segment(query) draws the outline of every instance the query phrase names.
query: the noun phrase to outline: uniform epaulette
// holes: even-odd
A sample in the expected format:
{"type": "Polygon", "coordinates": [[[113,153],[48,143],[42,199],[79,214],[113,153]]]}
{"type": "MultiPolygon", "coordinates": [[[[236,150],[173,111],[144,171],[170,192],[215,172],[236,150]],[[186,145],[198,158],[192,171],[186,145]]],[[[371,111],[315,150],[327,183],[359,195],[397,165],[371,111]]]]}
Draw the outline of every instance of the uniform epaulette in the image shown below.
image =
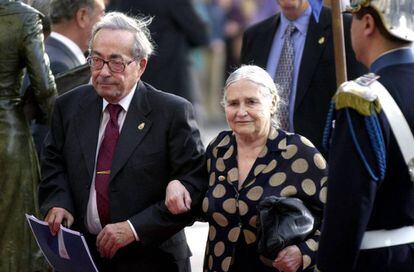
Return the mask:
{"type": "Polygon", "coordinates": [[[330,140],[332,133],[333,125],[335,118],[335,110],[345,109],[345,114],[351,136],[359,155],[372,179],[377,182],[381,181],[385,175],[386,165],[386,159],[385,146],[379,121],[378,116],[381,110],[381,105],[376,92],[371,85],[376,82],[379,77],[371,73],[363,76],[353,81],[349,81],[344,83],[340,86],[331,103],[323,136],[323,146],[327,149],[329,148],[330,140]],[[352,109],[356,111],[364,117],[365,126],[376,158],[376,165],[372,165],[367,159],[359,142],[350,113],[347,109],[352,109]]]}
{"type": "Polygon", "coordinates": [[[366,116],[370,116],[374,109],[378,114],[381,110],[381,106],[379,102],[378,98],[374,91],[370,86],[370,83],[378,78],[375,74],[367,74],[357,79],[352,81],[344,82],[338,89],[336,93],[333,98],[335,105],[336,111],[345,108],[351,108],[355,110],[360,114],[366,116]]]}

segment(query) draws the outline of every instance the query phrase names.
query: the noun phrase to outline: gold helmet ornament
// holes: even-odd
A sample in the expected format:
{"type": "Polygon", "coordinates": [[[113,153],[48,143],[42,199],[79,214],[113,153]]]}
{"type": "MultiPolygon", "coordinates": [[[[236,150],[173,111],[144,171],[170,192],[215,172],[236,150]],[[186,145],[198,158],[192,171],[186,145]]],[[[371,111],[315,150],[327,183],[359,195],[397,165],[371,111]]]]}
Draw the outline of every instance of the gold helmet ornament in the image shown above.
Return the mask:
{"type": "Polygon", "coordinates": [[[379,14],[384,25],[386,29],[391,35],[403,40],[413,42],[414,40],[414,0],[350,0],[350,5],[347,9],[348,12],[355,13],[359,11],[362,8],[370,6],[374,8],[379,14]]]}

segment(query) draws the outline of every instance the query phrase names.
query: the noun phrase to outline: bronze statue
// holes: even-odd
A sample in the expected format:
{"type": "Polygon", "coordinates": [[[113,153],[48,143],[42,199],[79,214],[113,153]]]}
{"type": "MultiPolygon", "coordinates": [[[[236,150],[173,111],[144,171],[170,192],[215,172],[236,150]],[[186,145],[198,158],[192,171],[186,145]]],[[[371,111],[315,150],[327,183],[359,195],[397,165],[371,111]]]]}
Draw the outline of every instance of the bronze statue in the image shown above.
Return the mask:
{"type": "Polygon", "coordinates": [[[44,51],[41,16],[39,12],[23,3],[6,0],[0,0],[0,176],[0,271],[41,271],[44,267],[44,261],[25,219],[25,213],[38,214],[37,201],[37,187],[40,175],[38,162],[30,132],[23,113],[23,100],[20,94],[20,88],[25,68],[27,69],[35,99],[46,119],[51,111],[56,93],[56,89],[53,77],[49,69],[49,63],[44,51]]]}

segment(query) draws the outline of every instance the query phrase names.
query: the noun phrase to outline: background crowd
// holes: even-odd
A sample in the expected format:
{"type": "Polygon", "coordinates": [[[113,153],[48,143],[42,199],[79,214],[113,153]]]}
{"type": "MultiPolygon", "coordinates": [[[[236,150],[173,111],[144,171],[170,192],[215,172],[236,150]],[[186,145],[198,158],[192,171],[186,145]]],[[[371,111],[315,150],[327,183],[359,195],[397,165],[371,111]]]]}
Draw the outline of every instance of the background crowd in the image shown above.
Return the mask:
{"type": "MultiPolygon", "coordinates": [[[[163,37],[153,37],[157,45],[156,49],[157,53],[152,61],[158,64],[153,71],[146,70],[148,74],[143,79],[147,81],[153,77],[151,73],[159,75],[159,69],[174,67],[179,70],[186,70],[185,83],[179,84],[180,80],[171,80],[162,76],[158,76],[162,81],[148,81],[158,88],[173,92],[185,92],[184,96],[192,102],[198,113],[198,121],[216,121],[222,119],[222,110],[219,103],[225,78],[240,65],[240,55],[243,31],[249,26],[275,14],[279,9],[275,0],[196,0],[192,1],[197,18],[192,17],[185,8],[179,5],[174,1],[148,1],[119,1],[115,0],[107,1],[102,0],[100,5],[105,5],[105,11],[118,10],[133,15],[150,15],[156,17],[151,27],[151,32],[156,35],[163,35],[163,37]],[[177,14],[165,16],[169,10],[168,5],[175,5],[173,11],[177,14]],[[172,29],[168,27],[169,23],[181,25],[172,29]],[[200,28],[200,23],[207,25],[207,31],[203,31],[203,27],[200,28]],[[186,45],[177,45],[176,41],[188,43],[186,45]],[[171,33],[178,30],[183,33],[171,33]],[[183,51],[183,46],[188,48],[183,51]],[[195,20],[200,22],[194,24],[195,20]],[[188,21],[183,17],[188,17],[188,21]]],[[[56,26],[58,19],[57,10],[70,14],[70,10],[63,10],[63,7],[54,7],[50,5],[51,0],[23,0],[45,14],[49,14],[51,7],[53,11],[53,18],[44,18],[51,24],[56,26]]],[[[52,70],[55,75],[59,73],[86,63],[86,60],[80,61],[75,56],[70,58],[71,64],[61,68],[53,62],[54,58],[50,56],[52,64],[52,70]]],[[[50,47],[54,39],[46,39],[46,48],[50,47]]],[[[70,32],[80,34],[90,30],[84,29],[70,32]]],[[[72,40],[78,40],[67,34],[67,27],[64,34],[72,40]]],[[[184,75],[172,74],[176,78],[184,75]]],[[[85,50],[85,46],[80,46],[81,50],[85,50]]],[[[66,61],[60,59],[61,63],[66,61]]]]}
{"type": "MultiPolygon", "coordinates": [[[[150,29],[156,44],[156,55],[151,59],[152,64],[143,79],[160,89],[183,96],[192,102],[197,112],[197,121],[208,123],[222,121],[222,109],[219,104],[225,78],[241,64],[241,50],[243,34],[247,28],[274,15],[280,9],[276,1],[272,0],[195,0],[191,1],[197,17],[191,17],[187,10],[173,1],[168,1],[168,5],[163,1],[146,1],[100,0],[98,14],[104,7],[107,12],[114,10],[125,12],[130,15],[137,15],[156,16],[150,29]],[[174,73],[159,71],[172,66],[179,71],[174,73]],[[203,32],[200,23],[207,25],[207,31],[203,32]],[[180,25],[173,28],[167,27],[169,23],[180,25]],[[167,15],[169,10],[173,10],[175,15],[167,15]],[[165,8],[169,5],[175,5],[174,9],[165,8]],[[176,45],[177,41],[188,45],[176,45]],[[168,80],[173,78],[177,80],[168,80]]],[[[79,55],[76,57],[67,52],[64,60],[54,63],[56,54],[61,58],[62,52],[56,52],[52,47],[57,45],[53,38],[46,39],[46,48],[51,59],[51,68],[54,75],[85,64],[86,60],[79,55]]],[[[51,24],[56,29],[62,16],[67,16],[74,11],[65,9],[64,4],[60,7],[54,7],[50,5],[51,0],[25,0],[26,3],[38,9],[44,14],[48,15],[52,7],[53,19],[46,16],[43,20],[46,25],[45,32],[49,33],[51,24]]],[[[86,28],[69,30],[61,27],[63,33],[59,30],[54,31],[69,37],[71,41],[79,41],[79,47],[86,52],[85,45],[80,44],[85,42],[91,29],[86,28]],[[73,38],[75,34],[85,38],[73,38]]],[[[63,92],[69,89],[65,84],[68,80],[62,79],[64,83],[56,82],[62,85],[63,92]]],[[[344,7],[349,0],[342,0],[344,7]]],[[[329,6],[329,1],[325,1],[325,5],[329,6]]],[[[85,79],[76,82],[84,83],[85,79]]]]}

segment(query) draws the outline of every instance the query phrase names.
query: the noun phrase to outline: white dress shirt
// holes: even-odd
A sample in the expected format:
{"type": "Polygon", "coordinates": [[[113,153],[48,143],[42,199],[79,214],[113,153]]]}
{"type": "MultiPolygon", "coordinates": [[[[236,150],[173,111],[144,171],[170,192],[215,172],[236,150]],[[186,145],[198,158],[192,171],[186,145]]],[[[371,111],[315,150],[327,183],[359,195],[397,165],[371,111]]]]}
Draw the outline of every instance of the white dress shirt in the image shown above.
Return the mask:
{"type": "MultiPolygon", "coordinates": [[[[102,226],[99,217],[97,206],[95,184],[95,175],[94,175],[91,183],[89,199],[87,209],[87,213],[86,220],[88,231],[92,234],[97,235],[102,230],[102,226]]],[[[107,111],[106,107],[109,103],[103,98],[102,116],[100,124],[99,131],[98,142],[95,157],[95,161],[94,174],[96,171],[96,163],[99,150],[101,144],[103,140],[104,132],[107,124],[110,118],[109,112],[107,111]]],[[[118,104],[122,107],[122,111],[120,113],[118,117],[119,132],[121,133],[122,127],[126,117],[128,110],[136,89],[137,84],[131,89],[128,95],[121,99],[118,104]]],[[[138,236],[134,228],[128,219],[128,222],[134,234],[136,240],[139,241],[138,236]]]]}

